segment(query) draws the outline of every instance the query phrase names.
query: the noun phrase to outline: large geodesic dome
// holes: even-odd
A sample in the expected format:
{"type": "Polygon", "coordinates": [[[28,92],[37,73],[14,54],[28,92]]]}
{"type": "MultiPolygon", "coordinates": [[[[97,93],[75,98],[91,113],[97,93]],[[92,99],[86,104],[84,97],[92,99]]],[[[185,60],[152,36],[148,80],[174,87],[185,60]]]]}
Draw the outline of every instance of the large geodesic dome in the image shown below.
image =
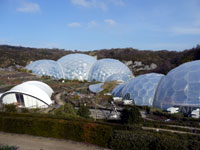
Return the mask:
{"type": "Polygon", "coordinates": [[[74,80],[74,79],[79,80],[88,80],[88,75],[89,71],[92,66],[96,61],[97,60],[93,57],[85,54],[70,54],[65,56],[64,56],[60,58],[57,62],[62,65],[64,71],[65,77],[65,79],[74,80]]]}
{"type": "Polygon", "coordinates": [[[133,77],[132,73],[126,65],[119,61],[114,59],[110,59],[106,58],[108,59],[102,59],[97,61],[92,67],[89,74],[89,81],[98,81],[102,82],[106,81],[106,79],[112,75],[117,74],[125,74],[131,77],[132,75],[133,77]]]}
{"type": "Polygon", "coordinates": [[[121,93],[124,100],[125,99],[130,99],[135,101],[133,102],[137,105],[139,105],[144,106],[142,105],[148,106],[152,106],[155,93],[157,89],[157,87],[161,79],[164,75],[155,73],[151,73],[147,74],[141,75],[132,79],[123,89],[121,93]]]}
{"type": "Polygon", "coordinates": [[[164,110],[172,106],[179,106],[196,107],[200,107],[200,61],[198,60],[199,61],[194,61],[186,63],[185,63],[174,69],[169,72],[161,81],[158,87],[158,89],[155,96],[154,103],[154,107],[160,108],[164,110]]]}
{"type": "Polygon", "coordinates": [[[127,84],[121,84],[117,86],[112,90],[112,95],[115,97],[121,97],[122,95],[121,94],[123,93],[121,93],[123,89],[126,85],[127,84]]]}
{"type": "Polygon", "coordinates": [[[55,61],[51,60],[49,60],[43,59],[45,60],[41,60],[35,61],[25,67],[27,68],[25,69],[32,70],[33,73],[37,75],[44,76],[50,76],[55,78],[58,79],[64,78],[64,73],[61,66],[60,65],[60,64],[55,61]]]}

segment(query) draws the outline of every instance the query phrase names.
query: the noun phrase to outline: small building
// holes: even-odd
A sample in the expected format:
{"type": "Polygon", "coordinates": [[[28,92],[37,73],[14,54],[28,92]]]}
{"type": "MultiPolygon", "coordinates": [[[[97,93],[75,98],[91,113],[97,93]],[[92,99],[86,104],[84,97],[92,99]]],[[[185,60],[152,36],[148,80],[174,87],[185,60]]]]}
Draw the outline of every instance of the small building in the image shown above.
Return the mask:
{"type": "Polygon", "coordinates": [[[197,120],[200,116],[200,109],[199,108],[197,109],[192,111],[191,114],[192,119],[193,118],[197,118],[197,120]]]}
{"type": "Polygon", "coordinates": [[[179,108],[177,107],[169,107],[167,110],[167,112],[171,114],[178,113],[179,112],[179,108]]]}
{"type": "Polygon", "coordinates": [[[125,105],[129,105],[134,104],[133,100],[123,100],[123,104],[125,105]]]}
{"type": "Polygon", "coordinates": [[[121,102],[122,101],[122,97],[113,97],[113,100],[117,102],[121,102]]]}
{"type": "Polygon", "coordinates": [[[16,104],[17,106],[17,107],[36,108],[46,108],[53,104],[53,102],[51,99],[51,98],[53,91],[51,87],[44,83],[39,81],[29,81],[18,85],[12,88],[8,91],[0,95],[0,103],[3,104],[16,104]]]}

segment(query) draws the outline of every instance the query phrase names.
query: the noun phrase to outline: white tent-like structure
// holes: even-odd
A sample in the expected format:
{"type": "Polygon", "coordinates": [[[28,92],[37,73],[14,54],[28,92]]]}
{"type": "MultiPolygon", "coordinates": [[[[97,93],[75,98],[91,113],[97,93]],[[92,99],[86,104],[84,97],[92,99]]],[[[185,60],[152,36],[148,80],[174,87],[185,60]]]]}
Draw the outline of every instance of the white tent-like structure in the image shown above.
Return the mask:
{"type": "Polygon", "coordinates": [[[54,103],[53,102],[51,99],[51,96],[53,92],[52,88],[50,87],[46,84],[42,82],[36,81],[27,81],[29,82],[25,82],[14,87],[8,91],[2,94],[0,98],[0,102],[4,104],[15,104],[19,107],[34,108],[46,108],[54,103]]]}

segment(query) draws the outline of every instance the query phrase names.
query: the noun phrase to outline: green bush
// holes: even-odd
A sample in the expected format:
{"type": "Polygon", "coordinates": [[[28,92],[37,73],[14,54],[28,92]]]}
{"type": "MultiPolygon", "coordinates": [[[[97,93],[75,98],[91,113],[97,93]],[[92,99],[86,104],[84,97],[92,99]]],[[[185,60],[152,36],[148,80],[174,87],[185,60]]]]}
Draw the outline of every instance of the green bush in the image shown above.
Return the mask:
{"type": "Polygon", "coordinates": [[[65,114],[69,115],[76,116],[76,114],[75,110],[71,104],[70,103],[66,103],[64,106],[60,106],[60,108],[59,108],[54,111],[55,115],[65,115],[65,114]]]}
{"type": "Polygon", "coordinates": [[[89,107],[82,105],[84,106],[81,106],[78,110],[77,114],[82,117],[85,118],[90,118],[91,111],[90,113],[89,107]]]}
{"type": "Polygon", "coordinates": [[[3,106],[6,112],[17,112],[17,109],[15,104],[4,104],[3,106]]]}
{"type": "Polygon", "coordinates": [[[126,107],[122,110],[120,118],[121,118],[121,122],[123,123],[130,124],[134,123],[138,123],[142,121],[142,119],[141,115],[137,106],[133,105],[134,106],[128,106],[126,107]]]}
{"type": "MultiPolygon", "coordinates": [[[[180,139],[176,137],[178,136],[173,136],[166,134],[162,134],[151,132],[153,133],[141,131],[137,132],[121,131],[115,131],[111,139],[110,145],[111,149],[118,150],[162,150],[172,150],[179,149],[186,150],[189,148],[188,141],[185,139],[180,139]]],[[[196,140],[196,146],[191,146],[190,149],[193,149],[198,148],[199,141],[198,143],[196,140]]]]}
{"type": "Polygon", "coordinates": [[[28,113],[29,111],[29,109],[25,108],[21,108],[21,112],[24,113],[28,113]]]}
{"type": "Polygon", "coordinates": [[[0,150],[17,150],[19,148],[15,146],[11,146],[5,145],[0,144],[0,150]]]}

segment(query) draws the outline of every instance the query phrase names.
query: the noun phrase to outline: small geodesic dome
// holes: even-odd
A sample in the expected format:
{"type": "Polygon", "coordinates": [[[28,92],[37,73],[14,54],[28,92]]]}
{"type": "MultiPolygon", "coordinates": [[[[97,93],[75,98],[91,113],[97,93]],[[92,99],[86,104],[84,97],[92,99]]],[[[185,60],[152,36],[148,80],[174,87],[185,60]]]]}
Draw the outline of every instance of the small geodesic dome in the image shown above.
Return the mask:
{"type": "Polygon", "coordinates": [[[92,67],[90,70],[89,75],[89,76],[88,80],[91,81],[96,81],[105,82],[107,78],[115,74],[126,74],[128,76],[132,77],[133,75],[129,68],[126,65],[119,61],[114,59],[110,59],[106,58],[107,59],[101,59],[96,62],[92,67]]]}
{"type": "Polygon", "coordinates": [[[194,61],[186,63],[183,64],[170,71],[161,81],[158,87],[158,89],[156,93],[154,101],[153,106],[165,110],[170,107],[175,106],[199,107],[200,107],[200,60],[197,61],[194,61]]]}
{"type": "Polygon", "coordinates": [[[42,76],[48,76],[58,79],[64,78],[64,73],[62,68],[60,64],[55,61],[51,60],[48,60],[44,59],[45,60],[41,60],[35,61],[26,66],[26,67],[27,70],[31,70],[34,74],[42,76]]]}
{"type": "Polygon", "coordinates": [[[126,85],[123,89],[121,93],[124,100],[125,99],[134,100],[134,103],[137,105],[141,105],[141,106],[145,105],[148,106],[152,106],[153,101],[155,93],[157,89],[157,87],[161,79],[164,75],[155,73],[148,73],[150,74],[146,74],[138,76],[134,78],[129,82],[126,85]]]}
{"type": "Polygon", "coordinates": [[[102,91],[103,90],[102,87],[104,84],[105,83],[97,83],[99,84],[94,84],[89,86],[89,90],[94,93],[98,93],[102,91]]]}
{"type": "Polygon", "coordinates": [[[121,93],[123,89],[126,85],[127,84],[121,84],[117,86],[112,90],[112,95],[115,97],[121,97],[122,95],[122,93],[121,93]]]}
{"type": "Polygon", "coordinates": [[[88,80],[88,74],[92,66],[96,61],[97,60],[93,57],[85,54],[70,54],[65,56],[64,56],[60,58],[57,62],[62,66],[65,75],[65,79],[74,80],[88,80]]]}
{"type": "Polygon", "coordinates": [[[108,77],[105,81],[105,82],[116,81],[127,82],[131,80],[132,76],[131,76],[127,74],[117,73],[119,74],[114,74],[108,77]]]}

